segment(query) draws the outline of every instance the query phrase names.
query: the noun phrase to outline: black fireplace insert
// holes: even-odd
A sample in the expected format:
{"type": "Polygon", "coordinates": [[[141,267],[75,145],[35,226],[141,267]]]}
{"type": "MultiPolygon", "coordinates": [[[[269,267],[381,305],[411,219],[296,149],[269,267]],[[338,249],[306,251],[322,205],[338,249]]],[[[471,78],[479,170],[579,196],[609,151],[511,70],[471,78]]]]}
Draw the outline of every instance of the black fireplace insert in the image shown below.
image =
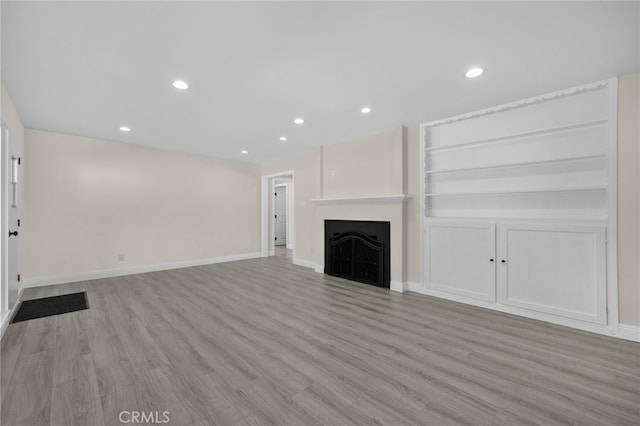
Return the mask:
{"type": "Polygon", "coordinates": [[[390,222],[368,221],[333,220],[325,220],[325,273],[331,275],[381,287],[390,288],[390,222]]]}

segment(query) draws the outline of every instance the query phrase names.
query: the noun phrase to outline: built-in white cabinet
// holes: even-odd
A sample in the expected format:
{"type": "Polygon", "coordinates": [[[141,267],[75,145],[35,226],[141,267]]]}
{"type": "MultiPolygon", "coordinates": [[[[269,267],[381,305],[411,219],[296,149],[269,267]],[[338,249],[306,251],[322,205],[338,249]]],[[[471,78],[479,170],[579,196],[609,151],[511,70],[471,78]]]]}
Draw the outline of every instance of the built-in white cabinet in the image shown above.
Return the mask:
{"type": "Polygon", "coordinates": [[[426,279],[430,288],[450,293],[488,301],[496,301],[495,236],[495,225],[486,223],[441,221],[437,222],[428,222],[426,227],[427,243],[426,257],[427,261],[426,279]]]}
{"type": "Polygon", "coordinates": [[[497,257],[500,261],[497,265],[497,288],[498,302],[502,304],[595,323],[606,324],[607,297],[606,292],[606,239],[605,226],[571,226],[523,224],[498,224],[497,229],[497,257]]]}
{"type": "Polygon", "coordinates": [[[426,229],[427,239],[425,278],[428,289],[562,317],[606,325],[606,250],[605,228],[596,226],[545,225],[522,223],[493,223],[440,220],[436,219],[427,221],[426,229]]]}
{"type": "Polygon", "coordinates": [[[424,124],[421,128],[423,218],[422,251],[422,281],[416,291],[531,317],[606,333],[614,331],[618,324],[616,185],[617,79],[611,79],[518,101],[508,104],[424,124]]]}

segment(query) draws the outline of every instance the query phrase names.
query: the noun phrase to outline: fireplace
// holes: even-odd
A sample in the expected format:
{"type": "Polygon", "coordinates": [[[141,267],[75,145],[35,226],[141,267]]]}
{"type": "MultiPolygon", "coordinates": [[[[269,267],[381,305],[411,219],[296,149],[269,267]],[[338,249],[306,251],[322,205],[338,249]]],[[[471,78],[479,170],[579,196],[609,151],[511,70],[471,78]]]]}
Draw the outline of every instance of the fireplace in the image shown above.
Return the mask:
{"type": "Polygon", "coordinates": [[[386,288],[390,287],[390,222],[366,221],[332,220],[325,220],[325,273],[351,280],[386,288]]]}

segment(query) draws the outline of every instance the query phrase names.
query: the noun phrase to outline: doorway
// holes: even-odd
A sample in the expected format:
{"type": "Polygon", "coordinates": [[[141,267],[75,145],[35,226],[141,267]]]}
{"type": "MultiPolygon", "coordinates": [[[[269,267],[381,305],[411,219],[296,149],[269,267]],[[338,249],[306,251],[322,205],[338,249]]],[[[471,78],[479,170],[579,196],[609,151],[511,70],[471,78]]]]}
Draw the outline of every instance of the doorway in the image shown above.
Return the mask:
{"type": "Polygon", "coordinates": [[[4,122],[0,121],[1,145],[0,155],[1,193],[0,209],[1,247],[0,261],[2,265],[2,273],[0,277],[0,314],[4,320],[18,300],[20,275],[18,269],[19,230],[20,223],[19,214],[19,167],[21,163],[16,142],[10,130],[4,122]]]}
{"type": "Polygon", "coordinates": [[[262,177],[262,189],[261,256],[265,257],[274,256],[283,257],[293,261],[295,248],[295,210],[295,197],[293,171],[289,171],[262,177]]]}

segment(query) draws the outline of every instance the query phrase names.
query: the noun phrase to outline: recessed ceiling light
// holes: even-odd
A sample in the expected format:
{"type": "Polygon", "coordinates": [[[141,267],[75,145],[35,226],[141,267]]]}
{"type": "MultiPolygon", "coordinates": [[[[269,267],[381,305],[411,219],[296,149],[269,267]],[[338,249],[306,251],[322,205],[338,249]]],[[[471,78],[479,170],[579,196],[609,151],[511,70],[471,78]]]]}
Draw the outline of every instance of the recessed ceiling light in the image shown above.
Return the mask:
{"type": "Polygon", "coordinates": [[[178,89],[185,90],[189,88],[188,84],[185,82],[181,80],[177,80],[173,82],[173,86],[178,89]]]}
{"type": "Polygon", "coordinates": [[[362,108],[361,111],[362,114],[369,114],[371,112],[371,108],[366,106],[362,108]]]}
{"type": "Polygon", "coordinates": [[[118,129],[121,130],[123,132],[130,132],[131,130],[132,129],[126,126],[122,126],[118,129]]]}
{"type": "Polygon", "coordinates": [[[297,124],[302,124],[304,123],[304,119],[302,118],[296,118],[295,120],[294,118],[294,123],[297,124]]]}
{"type": "Polygon", "coordinates": [[[479,76],[483,74],[484,70],[482,68],[478,67],[472,67],[466,72],[465,76],[468,78],[474,78],[479,76]]]}
{"type": "Polygon", "coordinates": [[[243,150],[242,149],[241,154],[248,154],[248,151],[247,150],[243,150]]]}
{"type": "Polygon", "coordinates": [[[287,138],[283,136],[279,138],[281,142],[282,141],[286,141],[287,139],[287,138]]]}

